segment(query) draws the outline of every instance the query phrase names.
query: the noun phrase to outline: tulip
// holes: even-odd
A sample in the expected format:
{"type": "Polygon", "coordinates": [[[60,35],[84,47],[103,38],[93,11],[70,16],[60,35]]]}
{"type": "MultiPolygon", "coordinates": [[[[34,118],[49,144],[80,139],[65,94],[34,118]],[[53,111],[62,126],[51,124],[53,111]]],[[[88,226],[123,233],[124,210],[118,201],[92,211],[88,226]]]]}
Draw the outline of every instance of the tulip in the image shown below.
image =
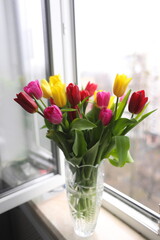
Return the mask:
{"type": "Polygon", "coordinates": [[[109,102],[108,107],[106,108],[111,109],[112,108],[114,103],[115,97],[116,96],[111,96],[109,102]]]}
{"type": "Polygon", "coordinates": [[[85,88],[85,90],[87,90],[88,91],[90,96],[94,96],[93,95],[98,86],[97,84],[91,83],[89,81],[85,88]]]}
{"type": "Polygon", "coordinates": [[[40,99],[42,97],[43,93],[38,80],[34,80],[36,81],[31,81],[28,85],[24,87],[24,90],[29,96],[34,97],[37,99],[40,99]]]}
{"type": "Polygon", "coordinates": [[[128,85],[131,80],[131,78],[127,78],[127,76],[123,74],[121,75],[117,74],[115,79],[113,89],[113,93],[118,97],[122,97],[125,92],[128,85]]]}
{"type": "Polygon", "coordinates": [[[49,100],[51,105],[55,105],[55,103],[53,99],[54,98],[50,98],[49,100]]]}
{"type": "Polygon", "coordinates": [[[148,100],[148,97],[145,97],[145,91],[143,90],[135,92],[134,92],[131,97],[130,99],[128,108],[131,113],[133,114],[137,114],[141,112],[143,110],[144,106],[148,100]]]}
{"type": "Polygon", "coordinates": [[[80,90],[81,100],[82,102],[85,98],[90,96],[89,92],[86,90],[82,90],[81,92],[80,90]]]}
{"type": "MultiPolygon", "coordinates": [[[[69,113],[68,111],[68,115],[71,122],[72,121],[77,117],[77,111],[71,111],[69,113]]],[[[78,110],[78,107],[76,106],[74,107],[72,107],[78,110]]]]}
{"type": "Polygon", "coordinates": [[[58,123],[59,125],[62,121],[62,117],[63,119],[62,113],[58,106],[54,105],[50,106],[46,108],[45,107],[44,113],[44,117],[50,122],[57,125],[58,123]]]}
{"type": "Polygon", "coordinates": [[[49,79],[49,83],[51,87],[52,88],[55,84],[60,83],[62,83],[61,75],[53,75],[55,76],[50,76],[49,79]]]}
{"type": "Polygon", "coordinates": [[[66,105],[67,100],[65,88],[65,84],[63,84],[61,80],[61,76],[59,75],[54,75],[56,76],[51,76],[49,79],[49,83],[51,88],[52,96],[51,96],[53,99],[55,103],[58,107],[62,107],[66,105]]]}
{"type": "Polygon", "coordinates": [[[101,108],[106,107],[108,106],[110,98],[110,92],[100,91],[98,92],[97,92],[96,96],[96,100],[97,106],[101,108]]]}
{"type": "Polygon", "coordinates": [[[65,88],[65,84],[64,84],[60,82],[58,83],[56,83],[51,89],[52,93],[52,97],[54,101],[54,102],[58,107],[62,107],[66,105],[67,101],[66,93],[65,88]]]}
{"type": "Polygon", "coordinates": [[[71,106],[75,106],[80,102],[81,98],[80,92],[78,86],[73,84],[74,83],[70,83],[67,87],[66,90],[68,99],[71,105],[71,106]]]}
{"type": "Polygon", "coordinates": [[[38,111],[38,107],[34,100],[27,94],[25,92],[21,92],[18,94],[16,94],[17,98],[14,98],[15,101],[23,107],[26,111],[30,113],[34,113],[38,111]]]}
{"type": "Polygon", "coordinates": [[[49,99],[52,95],[52,94],[51,90],[50,85],[47,80],[43,79],[41,81],[41,86],[43,94],[43,97],[49,99]]]}
{"type": "Polygon", "coordinates": [[[99,119],[103,122],[101,123],[106,126],[107,125],[108,125],[112,118],[113,114],[112,115],[112,110],[106,108],[102,108],[100,111],[99,115],[99,119]]]}

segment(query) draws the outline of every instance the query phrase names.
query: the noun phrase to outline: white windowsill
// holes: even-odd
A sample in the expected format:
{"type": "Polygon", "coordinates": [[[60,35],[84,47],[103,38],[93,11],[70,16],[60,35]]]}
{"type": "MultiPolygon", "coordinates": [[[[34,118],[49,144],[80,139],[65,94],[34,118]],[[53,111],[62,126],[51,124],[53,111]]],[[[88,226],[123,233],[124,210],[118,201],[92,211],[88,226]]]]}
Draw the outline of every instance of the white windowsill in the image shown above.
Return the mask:
{"type": "MultiPolygon", "coordinates": [[[[41,219],[47,226],[53,234],[57,236],[61,240],[78,240],[83,239],[74,234],[72,222],[70,215],[66,196],[65,191],[60,191],[52,196],[51,198],[46,195],[42,197],[34,199],[31,203],[32,208],[41,219]]],[[[101,208],[95,232],[92,236],[84,239],[91,240],[100,240],[104,239],[111,240],[119,239],[128,240],[145,240],[145,238],[131,228],[116,217],[114,216],[105,209],[101,208]]]]}

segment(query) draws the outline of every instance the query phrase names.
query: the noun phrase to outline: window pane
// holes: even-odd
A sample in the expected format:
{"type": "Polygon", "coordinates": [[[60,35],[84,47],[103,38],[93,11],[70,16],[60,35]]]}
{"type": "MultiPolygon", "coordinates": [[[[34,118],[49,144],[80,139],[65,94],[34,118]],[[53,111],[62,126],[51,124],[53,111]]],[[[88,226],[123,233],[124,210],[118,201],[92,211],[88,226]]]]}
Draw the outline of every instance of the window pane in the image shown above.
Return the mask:
{"type": "MultiPolygon", "coordinates": [[[[105,0],[86,1],[82,0],[76,0],[75,5],[76,35],[77,57],[78,77],[83,86],[89,81],[98,83],[99,88],[108,91],[112,91],[112,86],[117,73],[121,74],[123,73],[133,78],[130,87],[134,91],[145,89],[150,102],[148,111],[159,107],[160,77],[160,46],[159,48],[160,36],[158,33],[160,19],[159,10],[159,0],[154,0],[150,1],[138,0],[131,1],[123,0],[115,0],[111,1],[105,0]]],[[[129,134],[131,141],[131,153],[135,162],[120,169],[112,166],[106,163],[106,183],[109,184],[149,207],[155,211],[158,211],[158,207],[160,196],[160,131],[159,118],[160,110],[158,110],[138,126],[129,134]]]]}
{"type": "Polygon", "coordinates": [[[15,1],[3,0],[0,3],[0,13],[1,17],[0,26],[1,31],[0,46],[0,109],[1,113],[0,122],[0,193],[2,193],[6,190],[53,171],[53,164],[51,150],[50,141],[45,138],[45,130],[39,130],[44,124],[42,117],[41,118],[35,114],[27,113],[12,99],[16,97],[16,93],[19,93],[28,82],[37,79],[41,79],[45,77],[45,65],[44,42],[41,1],[37,0],[33,1],[29,0],[19,0],[15,1]]]}

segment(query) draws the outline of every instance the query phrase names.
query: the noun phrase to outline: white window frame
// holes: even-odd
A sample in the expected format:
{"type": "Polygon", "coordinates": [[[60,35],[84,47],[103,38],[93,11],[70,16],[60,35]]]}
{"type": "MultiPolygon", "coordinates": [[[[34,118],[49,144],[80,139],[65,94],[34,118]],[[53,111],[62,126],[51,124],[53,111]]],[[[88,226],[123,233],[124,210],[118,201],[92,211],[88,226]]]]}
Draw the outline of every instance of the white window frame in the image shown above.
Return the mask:
{"type": "MultiPolygon", "coordinates": [[[[0,199],[0,214],[1,214],[28,201],[33,199],[38,196],[44,193],[64,185],[64,178],[59,174],[52,173],[42,176],[18,186],[1,194],[0,199]]],[[[55,2],[55,6],[52,6],[52,12],[50,9],[50,1],[43,0],[42,3],[42,7],[45,7],[46,14],[48,14],[53,17],[54,15],[56,19],[52,19],[54,23],[49,26],[48,32],[50,39],[50,44],[49,49],[52,56],[48,56],[54,59],[49,59],[50,63],[52,63],[52,60],[56,59],[48,71],[48,74],[55,68],[57,72],[63,73],[63,57],[59,54],[62,52],[61,35],[57,33],[57,29],[61,30],[61,20],[58,18],[62,15],[57,11],[60,11],[60,7],[56,5],[56,2],[58,3],[58,1],[53,1],[51,1],[51,5],[55,2]],[[51,31],[53,36],[53,34],[56,28],[56,39],[58,41],[52,41],[51,31]],[[54,43],[54,51],[52,47],[54,43]],[[58,55],[60,57],[57,57],[57,53],[58,55]],[[47,4],[44,6],[43,4],[47,4]]],[[[32,158],[41,161],[42,158],[47,160],[51,158],[51,154],[46,151],[46,152],[40,147],[37,152],[31,152],[30,154],[32,158]]],[[[5,6],[8,10],[8,14],[13,14],[12,9],[12,3],[6,2],[4,1],[5,6]]],[[[48,44],[46,41],[46,46],[48,44]]],[[[57,164],[58,166],[58,159],[57,164]]]]}
{"type": "MultiPolygon", "coordinates": [[[[110,211],[119,218],[144,236],[149,239],[156,240],[160,239],[160,215],[124,194],[106,184],[105,183],[105,188],[103,200],[103,207],[110,211]]],[[[74,10],[74,0],[63,0],[57,1],[55,0],[51,3],[55,2],[59,4],[61,16],[60,18],[62,22],[61,25],[61,33],[63,46],[64,68],[64,78],[70,81],[78,82],[77,77],[77,69],[76,62],[77,64],[76,53],[76,37],[75,33],[74,10]]]]}

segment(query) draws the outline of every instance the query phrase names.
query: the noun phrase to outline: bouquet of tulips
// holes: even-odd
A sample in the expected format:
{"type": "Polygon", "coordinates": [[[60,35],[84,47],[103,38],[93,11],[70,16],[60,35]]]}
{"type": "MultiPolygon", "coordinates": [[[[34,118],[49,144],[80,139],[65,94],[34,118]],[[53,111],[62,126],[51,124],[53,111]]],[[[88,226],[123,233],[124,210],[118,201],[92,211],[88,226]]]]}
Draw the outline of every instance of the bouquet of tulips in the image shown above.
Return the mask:
{"type": "Polygon", "coordinates": [[[129,152],[130,144],[129,139],[126,135],[129,131],[156,110],[143,114],[148,105],[148,99],[145,95],[145,90],[134,92],[130,97],[131,91],[130,89],[126,94],[125,92],[131,79],[124,74],[120,75],[117,74],[114,82],[113,91],[113,97],[111,93],[103,90],[97,90],[97,84],[88,82],[85,89],[80,90],[78,86],[72,83],[67,86],[62,82],[60,75],[51,76],[47,82],[44,78],[40,83],[38,80],[32,81],[25,87],[23,92],[20,92],[14,100],[22,106],[27,112],[40,114],[44,119],[45,126],[47,129],[47,138],[52,139],[63,152],[67,160],[73,164],[80,166],[85,164],[92,165],[98,165],[105,157],[109,160],[111,164],[118,167],[122,167],[127,163],[133,162],[132,158],[129,152]],[[123,113],[127,108],[130,113],[130,118],[123,117],[123,113]],[[42,99],[43,97],[49,99],[49,106],[47,106],[42,99]]]}

